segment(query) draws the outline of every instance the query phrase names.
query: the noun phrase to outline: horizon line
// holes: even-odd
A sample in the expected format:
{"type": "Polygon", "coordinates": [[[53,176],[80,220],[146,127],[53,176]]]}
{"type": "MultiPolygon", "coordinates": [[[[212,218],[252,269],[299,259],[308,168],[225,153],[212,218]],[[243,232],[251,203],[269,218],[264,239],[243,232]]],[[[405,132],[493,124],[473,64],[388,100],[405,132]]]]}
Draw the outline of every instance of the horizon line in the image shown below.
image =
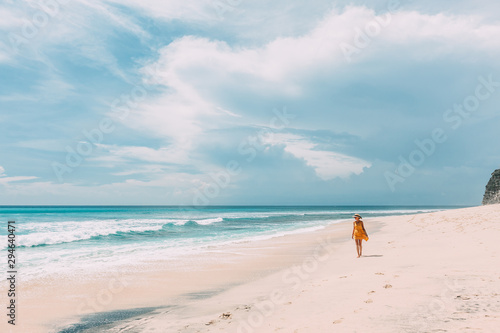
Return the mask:
{"type": "Polygon", "coordinates": [[[383,206],[388,207],[472,207],[483,206],[481,205],[467,205],[459,204],[455,205],[447,204],[440,205],[432,204],[419,204],[415,205],[393,204],[353,204],[331,205],[292,205],[288,204],[282,205],[245,205],[241,204],[219,205],[132,205],[125,204],[121,205],[81,205],[75,204],[61,205],[39,204],[29,205],[21,204],[19,205],[0,205],[0,208],[9,207],[189,207],[198,208],[221,207],[352,207],[356,206],[375,207],[379,207],[383,206]]]}

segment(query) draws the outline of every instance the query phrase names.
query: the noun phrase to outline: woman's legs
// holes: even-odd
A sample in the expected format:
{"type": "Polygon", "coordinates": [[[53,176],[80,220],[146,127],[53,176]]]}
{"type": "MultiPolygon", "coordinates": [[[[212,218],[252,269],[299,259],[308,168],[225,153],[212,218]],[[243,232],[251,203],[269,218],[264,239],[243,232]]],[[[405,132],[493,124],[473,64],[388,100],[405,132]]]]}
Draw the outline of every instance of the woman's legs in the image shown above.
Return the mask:
{"type": "Polygon", "coordinates": [[[358,259],[361,256],[362,252],[361,239],[355,239],[357,253],[358,255],[358,259]]]}

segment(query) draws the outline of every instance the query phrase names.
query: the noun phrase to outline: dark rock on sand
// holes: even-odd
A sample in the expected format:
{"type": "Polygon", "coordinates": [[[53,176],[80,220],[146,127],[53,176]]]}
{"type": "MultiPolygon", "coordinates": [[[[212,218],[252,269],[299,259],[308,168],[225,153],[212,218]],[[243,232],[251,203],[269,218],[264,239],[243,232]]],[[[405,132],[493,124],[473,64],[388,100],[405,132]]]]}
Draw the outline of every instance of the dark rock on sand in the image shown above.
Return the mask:
{"type": "Polygon", "coordinates": [[[485,193],[482,201],[483,205],[493,204],[500,203],[500,169],[498,169],[493,172],[491,177],[486,187],[485,193]]]}

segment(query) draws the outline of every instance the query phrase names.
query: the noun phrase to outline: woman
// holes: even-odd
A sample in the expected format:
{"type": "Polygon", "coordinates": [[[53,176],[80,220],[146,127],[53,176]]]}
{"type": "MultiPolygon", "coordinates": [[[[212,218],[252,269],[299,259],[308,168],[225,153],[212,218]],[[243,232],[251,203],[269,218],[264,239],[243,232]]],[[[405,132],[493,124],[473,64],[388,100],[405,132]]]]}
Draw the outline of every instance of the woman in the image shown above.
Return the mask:
{"type": "Polygon", "coordinates": [[[368,236],[363,224],[362,217],[358,214],[354,214],[355,221],[353,222],[353,226],[352,239],[354,239],[355,240],[358,257],[358,258],[361,257],[362,253],[362,240],[368,241],[368,236]]]}

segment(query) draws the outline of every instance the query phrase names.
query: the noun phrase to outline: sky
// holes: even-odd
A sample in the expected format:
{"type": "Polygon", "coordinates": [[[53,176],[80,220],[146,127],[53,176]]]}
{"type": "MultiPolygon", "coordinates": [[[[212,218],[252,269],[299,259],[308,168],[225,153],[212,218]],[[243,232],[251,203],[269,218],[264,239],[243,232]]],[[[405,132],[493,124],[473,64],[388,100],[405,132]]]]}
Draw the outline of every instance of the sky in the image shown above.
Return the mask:
{"type": "Polygon", "coordinates": [[[5,1],[0,2],[0,205],[479,205],[491,173],[500,166],[500,5],[498,1],[387,0],[383,1],[269,0],[71,0],[5,1]]]}

